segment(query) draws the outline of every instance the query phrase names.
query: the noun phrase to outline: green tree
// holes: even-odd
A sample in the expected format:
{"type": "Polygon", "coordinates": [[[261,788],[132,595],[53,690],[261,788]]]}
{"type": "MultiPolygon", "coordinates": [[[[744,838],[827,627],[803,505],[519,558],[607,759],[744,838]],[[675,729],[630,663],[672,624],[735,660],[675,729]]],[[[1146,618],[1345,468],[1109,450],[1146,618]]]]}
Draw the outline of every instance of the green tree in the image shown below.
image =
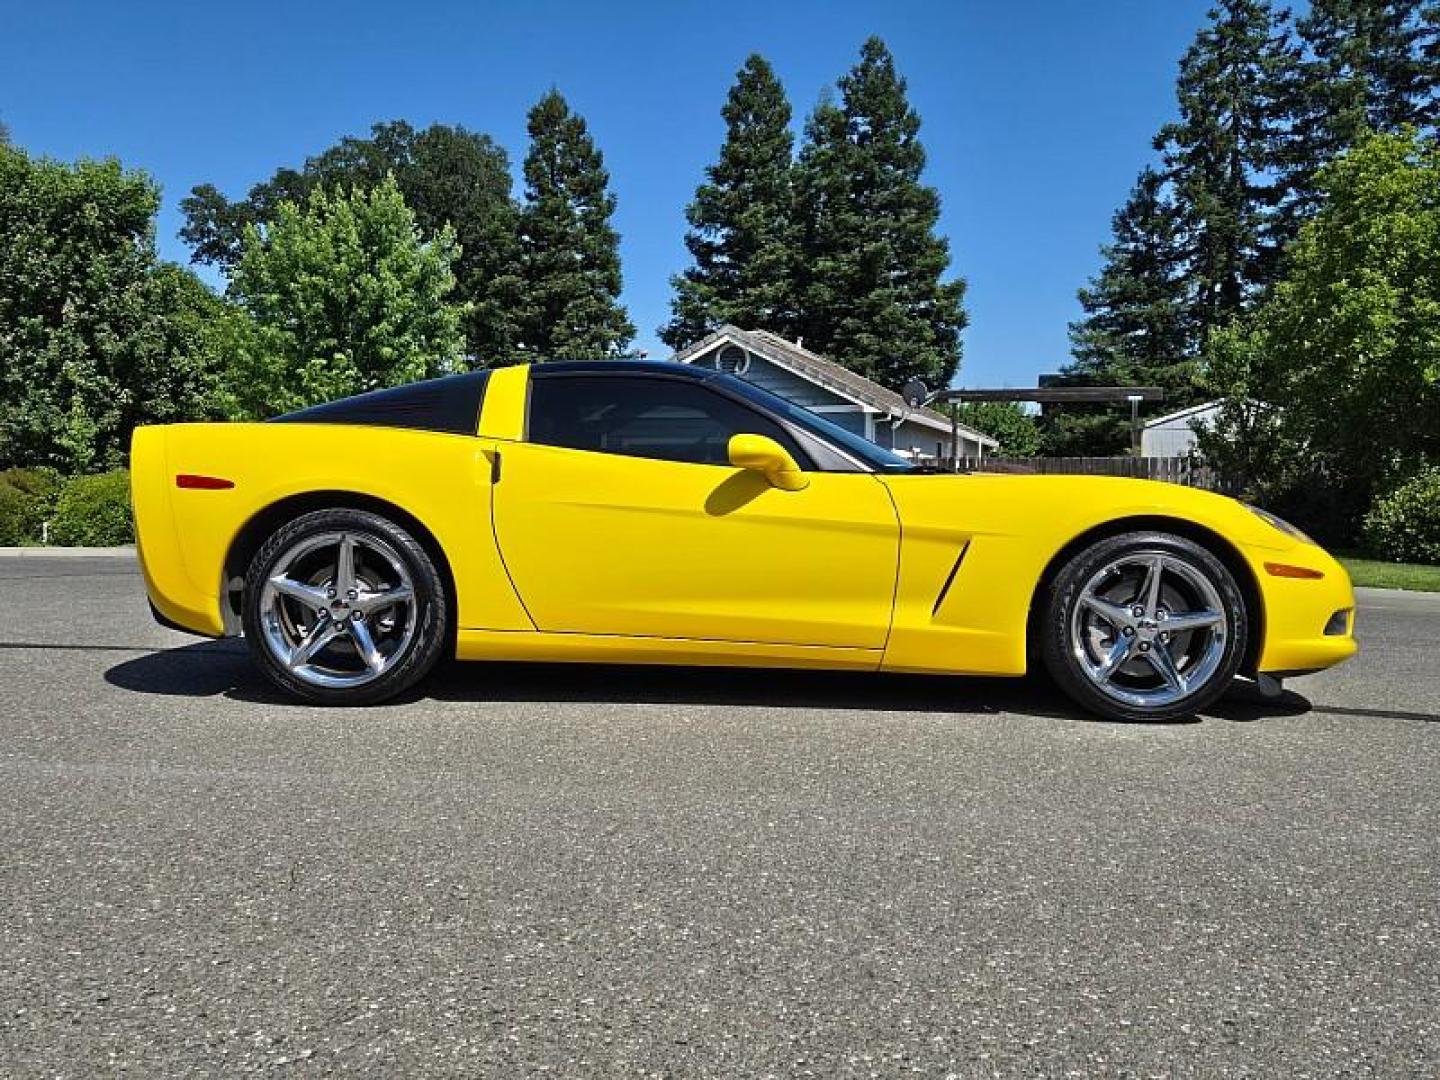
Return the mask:
{"type": "Polygon", "coordinates": [[[251,188],[245,199],[231,202],[212,185],[197,186],[181,205],[187,219],[180,235],[193,246],[195,262],[213,264],[230,274],[243,255],[245,228],[273,223],[282,202],[303,205],[315,188],[371,190],[392,177],[427,240],[437,238],[448,225],[460,245],[452,268],[457,280],[455,298],[469,305],[465,318],[466,352],[475,366],[506,362],[519,339],[515,318],[518,282],[512,270],[517,256],[517,208],[511,196],[512,185],[507,154],[487,136],[459,127],[436,124],[419,132],[403,120],[373,125],[369,138],[348,137],[305,162],[301,170],[281,168],[270,179],[251,188]]]}
{"type": "MultiPolygon", "coordinates": [[[[1182,224],[1161,174],[1146,167],[1125,204],[1112,219],[1112,242],[1102,249],[1104,264],[1100,273],[1078,295],[1085,317],[1069,326],[1074,361],[1064,369],[1062,382],[1071,385],[1159,385],[1167,391],[1167,401],[1182,407],[1198,400],[1194,335],[1182,224]]],[[[1058,456],[1118,454],[1130,445],[1129,408],[1088,406],[1074,409],[1052,409],[1047,413],[1046,450],[1058,456]]]]}
{"type": "Polygon", "coordinates": [[[187,270],[158,262],[154,242],[154,221],[159,203],[159,188],[143,172],[123,170],[117,161],[80,161],[73,165],[32,158],[18,148],[0,146],[0,465],[45,465],[71,473],[122,464],[134,425],[145,422],[200,419],[216,415],[217,348],[213,328],[222,315],[223,303],[187,270]]]}
{"type": "Polygon", "coordinates": [[[965,402],[956,407],[959,421],[999,441],[998,455],[1004,457],[1030,457],[1039,454],[1042,448],[1042,432],[1035,416],[1026,412],[1017,402],[965,402]]]}
{"type": "Polygon", "coordinates": [[[872,37],[863,46],[860,62],[839,81],[840,104],[823,101],[808,120],[796,176],[802,228],[802,312],[797,328],[809,347],[894,389],[917,376],[936,386],[948,384],[956,372],[961,356],[960,334],[968,321],[963,309],[964,281],[943,279],[949,265],[948,242],[935,234],[940,206],[937,191],[921,182],[926,156],[919,138],[920,118],[908,104],[905,81],[898,75],[891,53],[880,39],[872,37]]]}
{"type": "Polygon", "coordinates": [[[1225,325],[1256,298],[1273,277],[1278,253],[1269,236],[1269,216],[1279,197],[1268,172],[1275,163],[1280,132],[1280,81],[1294,58],[1287,46],[1282,19],[1265,0],[1220,0],[1182,60],[1177,81],[1178,121],[1165,126],[1156,138],[1182,217],[1184,254],[1192,287],[1192,316],[1197,345],[1213,327],[1225,325]]]}
{"type": "Polygon", "coordinates": [[[527,359],[614,358],[623,352],[636,332],[619,300],[622,284],[618,237],[610,222],[615,206],[601,152],[596,148],[583,118],[572,112],[562,95],[552,89],[529,111],[528,130],[531,142],[524,163],[527,199],[520,218],[519,269],[522,289],[519,344],[527,359]]]}
{"type": "Polygon", "coordinates": [[[695,264],[682,275],[673,278],[672,320],[658,332],[662,340],[676,350],[692,344],[726,323],[789,335],[795,328],[797,310],[796,283],[797,236],[792,179],[793,139],[790,130],[791,110],[782,87],[768,61],[753,53],[741,68],[722,111],[728,130],[717,163],[709,167],[686,213],[690,228],[684,239],[695,264]]]}
{"type": "Polygon", "coordinates": [[[1280,222],[1281,239],[1292,239],[1300,224],[1316,211],[1319,195],[1315,180],[1319,168],[1372,131],[1394,133],[1409,125],[1434,132],[1440,106],[1440,56],[1437,52],[1437,26],[1440,10],[1432,0],[1312,0],[1307,13],[1295,21],[1301,51],[1285,80],[1285,106],[1290,122],[1278,162],[1286,195],[1280,222]]]}
{"type": "Polygon", "coordinates": [[[441,374],[460,365],[464,308],[445,299],[454,286],[455,233],[447,226],[426,242],[394,181],[388,178],[369,191],[314,189],[304,207],[282,201],[268,226],[247,225],[243,254],[234,271],[230,290],[247,317],[229,321],[229,343],[234,367],[231,388],[236,409],[242,416],[265,417],[336,397],[441,374]]]}
{"type": "Polygon", "coordinates": [[[1316,184],[1322,199],[1317,216],[1303,227],[1288,259],[1288,274],[1253,317],[1215,336],[1209,351],[1211,377],[1226,401],[1218,427],[1201,445],[1238,488],[1277,504],[1293,506],[1309,525],[1328,537],[1353,538],[1361,516],[1378,490],[1440,458],[1440,148],[1434,140],[1411,133],[1372,136],[1319,171],[1316,184]]]}

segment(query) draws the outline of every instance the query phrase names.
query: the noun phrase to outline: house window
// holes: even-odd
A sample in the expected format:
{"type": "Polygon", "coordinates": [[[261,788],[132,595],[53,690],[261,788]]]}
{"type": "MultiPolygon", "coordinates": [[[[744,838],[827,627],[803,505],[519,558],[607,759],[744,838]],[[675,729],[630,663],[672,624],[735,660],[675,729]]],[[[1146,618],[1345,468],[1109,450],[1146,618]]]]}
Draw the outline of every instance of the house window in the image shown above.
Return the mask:
{"type": "Polygon", "coordinates": [[[717,370],[739,376],[743,376],[747,372],[750,365],[750,354],[743,349],[733,344],[729,344],[722,347],[716,355],[715,365],[717,370]]]}

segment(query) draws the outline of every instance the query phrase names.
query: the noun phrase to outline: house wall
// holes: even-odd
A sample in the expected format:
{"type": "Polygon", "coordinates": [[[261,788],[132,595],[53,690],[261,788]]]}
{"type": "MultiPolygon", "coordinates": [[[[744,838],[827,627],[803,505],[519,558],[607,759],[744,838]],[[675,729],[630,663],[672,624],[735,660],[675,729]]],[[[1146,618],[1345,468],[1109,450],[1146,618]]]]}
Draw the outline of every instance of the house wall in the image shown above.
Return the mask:
{"type": "Polygon", "coordinates": [[[1141,434],[1141,455],[1147,457],[1185,457],[1197,448],[1196,435],[1191,425],[1196,424],[1206,428],[1213,424],[1218,409],[1207,409],[1186,417],[1176,419],[1157,426],[1143,428],[1141,434]]]}
{"type": "MultiPolygon", "coordinates": [[[[752,353],[749,368],[740,377],[803,407],[813,409],[820,408],[823,418],[863,437],[869,437],[883,447],[934,457],[939,444],[945,457],[950,453],[950,434],[915,422],[906,422],[894,427],[877,415],[873,433],[867,433],[866,415],[863,409],[846,398],[813,383],[752,353]]],[[[694,366],[714,368],[717,354],[726,342],[691,361],[694,366]]],[[[962,436],[960,444],[961,456],[977,456],[981,449],[975,442],[962,436]]]]}
{"type": "MultiPolygon", "coordinates": [[[[751,353],[751,361],[748,369],[741,377],[750,382],[774,393],[805,408],[842,404],[849,404],[846,400],[813,383],[777,366],[760,356],[751,353]]],[[[692,361],[692,366],[714,368],[718,347],[692,361]]]]}
{"type": "MultiPolygon", "coordinates": [[[[941,456],[949,457],[950,453],[950,433],[911,421],[899,424],[895,431],[893,448],[908,453],[918,453],[926,457],[936,457],[938,448],[941,456]]],[[[980,456],[980,448],[976,441],[968,438],[962,432],[959,442],[960,457],[980,456]]],[[[889,424],[877,424],[877,431],[882,427],[889,427],[889,424]]]]}

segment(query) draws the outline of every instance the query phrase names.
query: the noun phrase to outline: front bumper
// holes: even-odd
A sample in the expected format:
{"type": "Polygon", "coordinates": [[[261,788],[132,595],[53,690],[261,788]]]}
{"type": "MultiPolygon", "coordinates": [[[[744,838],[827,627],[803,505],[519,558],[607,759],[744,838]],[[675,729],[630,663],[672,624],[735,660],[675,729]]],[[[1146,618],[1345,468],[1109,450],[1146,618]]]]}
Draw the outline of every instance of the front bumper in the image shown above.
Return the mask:
{"type": "Polygon", "coordinates": [[[1281,553],[1268,552],[1251,561],[1264,601],[1263,643],[1256,667],[1260,673],[1280,674],[1326,669],[1355,655],[1359,648],[1355,636],[1355,599],[1348,573],[1334,558],[1316,545],[1300,544],[1281,553]],[[1318,578],[1281,577],[1266,569],[1266,562],[1302,568],[1321,574],[1318,578]],[[1336,614],[1346,612],[1342,625],[1336,614]]]}

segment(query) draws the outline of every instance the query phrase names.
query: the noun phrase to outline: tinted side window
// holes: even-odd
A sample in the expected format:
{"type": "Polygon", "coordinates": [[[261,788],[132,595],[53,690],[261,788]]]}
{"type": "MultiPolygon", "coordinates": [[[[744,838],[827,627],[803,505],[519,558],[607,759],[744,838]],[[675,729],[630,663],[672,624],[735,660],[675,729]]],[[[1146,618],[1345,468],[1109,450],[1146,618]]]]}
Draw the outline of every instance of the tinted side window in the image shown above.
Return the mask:
{"type": "Polygon", "coordinates": [[[764,434],[781,444],[804,465],[807,461],[791,437],[778,424],[750,408],[690,380],[619,376],[542,376],[534,377],[530,390],[528,439],[535,443],[591,451],[691,463],[728,465],[728,441],[735,433],[764,434]]]}

